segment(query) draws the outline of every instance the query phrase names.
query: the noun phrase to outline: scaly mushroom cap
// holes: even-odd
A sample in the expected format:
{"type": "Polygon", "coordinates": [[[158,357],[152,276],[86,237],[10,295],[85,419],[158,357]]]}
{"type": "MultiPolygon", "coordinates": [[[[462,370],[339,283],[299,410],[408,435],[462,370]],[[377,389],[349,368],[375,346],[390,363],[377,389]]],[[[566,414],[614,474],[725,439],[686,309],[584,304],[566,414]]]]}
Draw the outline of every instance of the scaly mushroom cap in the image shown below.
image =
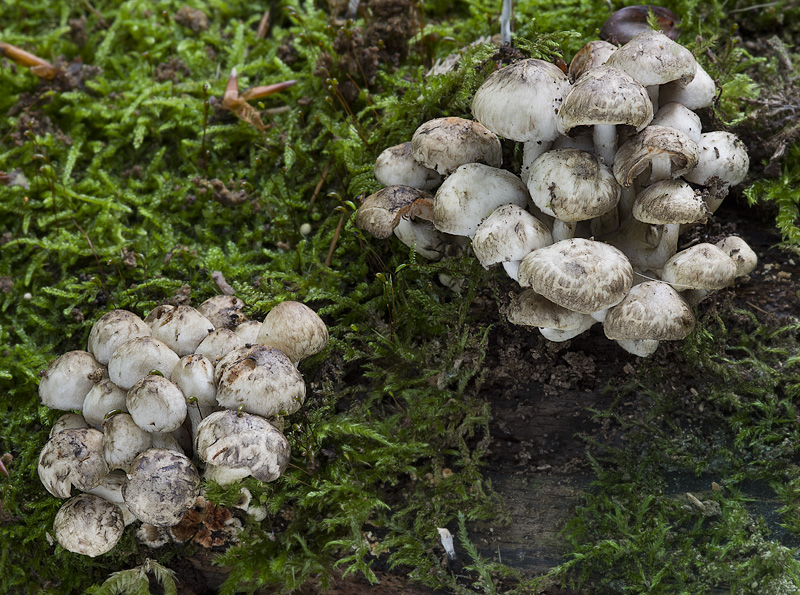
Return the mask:
{"type": "Polygon", "coordinates": [[[648,187],[637,196],[633,206],[632,213],[634,218],[644,223],[661,225],[677,223],[686,224],[704,221],[708,215],[708,210],[704,201],[687,183],[682,180],[669,179],[657,182],[648,187]]]}
{"type": "Polygon", "coordinates": [[[129,311],[119,309],[108,312],[95,322],[89,334],[87,350],[102,364],[108,364],[110,358],[118,347],[129,340],[138,337],[151,335],[150,329],[140,317],[129,311]]]}
{"type": "Polygon", "coordinates": [[[53,495],[60,498],[69,498],[72,486],[84,492],[94,487],[102,481],[108,470],[103,454],[103,433],[93,428],[67,429],[53,435],[45,445],[40,454],[37,471],[43,486],[53,495]]]}
{"type": "Polygon", "coordinates": [[[227,328],[232,329],[246,320],[246,317],[243,312],[244,305],[244,301],[233,295],[218,295],[212,297],[205,301],[197,308],[198,312],[211,322],[216,329],[223,328],[227,328]]]}
{"type": "Polygon", "coordinates": [[[432,207],[431,203],[432,197],[429,193],[409,186],[398,185],[384,188],[366,198],[357,210],[355,221],[357,227],[364,230],[379,239],[385,239],[390,237],[403,216],[420,216],[430,219],[426,214],[432,207]]]}
{"type": "Polygon", "coordinates": [[[70,552],[95,557],[111,550],[118,542],[124,531],[123,513],[120,507],[98,496],[89,494],[81,494],[66,502],[59,510],[54,521],[54,535],[59,544],[70,552]]]}
{"type": "Polygon", "coordinates": [[[412,136],[411,145],[413,158],[427,168],[434,169],[442,175],[448,175],[462,165],[469,163],[479,163],[498,168],[502,162],[502,148],[496,134],[478,122],[456,117],[446,117],[429,121],[421,125],[412,136]]]}
{"type": "Polygon", "coordinates": [[[736,278],[748,274],[757,266],[758,259],[755,253],[745,240],[737,236],[729,236],[720,241],[715,244],[732,259],[736,267],[736,278]]]}
{"type": "Polygon", "coordinates": [[[374,167],[375,178],[384,186],[409,186],[420,190],[429,191],[434,190],[442,181],[442,176],[434,170],[423,166],[413,158],[410,141],[383,150],[376,160],[374,167]]]}
{"type": "Polygon", "coordinates": [[[157,315],[151,326],[152,336],[163,342],[181,357],[195,352],[196,348],[207,335],[214,330],[214,325],[196,309],[190,306],[182,305],[174,309],[157,315]]]}
{"type": "Polygon", "coordinates": [[[678,290],[693,289],[712,290],[721,289],[732,284],[736,275],[736,265],[728,254],[713,244],[701,243],[677,253],[667,261],[662,270],[662,280],[673,285],[678,290]]]}
{"type": "Polygon", "coordinates": [[[156,370],[169,377],[174,367],[180,359],[178,355],[165,344],[154,337],[138,337],[123,344],[116,350],[109,361],[108,368],[109,377],[114,384],[126,390],[130,389],[137,381],[156,370]]]}
{"type": "Polygon", "coordinates": [[[534,251],[522,260],[519,271],[519,283],[524,287],[530,287],[546,298],[568,309],[587,314],[603,310],[620,302],[632,287],[633,271],[630,263],[621,251],[605,243],[579,238],[574,238],[560,241],[534,251]]]}
{"type": "Polygon", "coordinates": [[[258,416],[226,410],[213,413],[204,419],[198,426],[195,438],[195,451],[202,460],[215,466],[245,471],[260,481],[265,482],[275,481],[285,470],[290,459],[290,446],[283,434],[267,421],[258,416]]]}
{"type": "Polygon", "coordinates": [[[623,186],[630,187],[636,178],[650,166],[655,156],[660,155],[667,155],[671,161],[671,174],[673,178],[683,176],[694,169],[698,163],[698,146],[687,134],[675,128],[670,127],[653,125],[646,128],[626,141],[616,153],[613,164],[613,172],[618,182],[623,186]]]}
{"type": "Polygon", "coordinates": [[[564,96],[569,88],[569,81],[561,69],[551,63],[535,59],[525,59],[504,67],[492,73],[475,92],[471,107],[473,114],[478,121],[499,136],[519,142],[532,141],[553,141],[558,135],[556,117],[564,96]]]}
{"type": "Polygon", "coordinates": [[[720,131],[715,131],[702,134],[698,149],[698,160],[696,166],[684,175],[686,180],[693,183],[708,186],[713,184],[716,179],[727,187],[734,186],[742,182],[746,176],[749,168],[749,158],[746,147],[740,139],[731,133],[720,131]]]}
{"type": "Polygon", "coordinates": [[[64,354],[50,364],[40,380],[38,391],[41,403],[53,409],[64,410],[81,409],[86,396],[96,383],[102,380],[106,375],[106,368],[87,351],[71,351],[64,354]]]}
{"type": "Polygon", "coordinates": [[[161,527],[175,526],[194,503],[200,491],[200,479],[197,471],[188,457],[175,451],[160,449],[149,449],[136,457],[131,466],[127,483],[122,491],[125,502],[133,514],[142,522],[161,527]]]}
{"type": "Polygon", "coordinates": [[[532,289],[525,289],[521,293],[515,294],[512,298],[506,313],[507,320],[513,324],[522,326],[546,328],[569,331],[581,328],[584,322],[584,314],[563,307],[547,299],[532,289]]]}
{"type": "Polygon", "coordinates": [[[126,399],[127,410],[139,427],[150,433],[171,432],[180,427],[186,417],[187,411],[186,397],[178,386],[163,376],[155,375],[149,375],[139,380],[128,392],[126,399]]]}
{"type": "Polygon", "coordinates": [[[285,301],[274,306],[266,316],[259,332],[257,340],[260,344],[279,349],[295,364],[302,360],[323,350],[327,344],[329,337],[327,328],[324,322],[316,312],[304,304],[294,301],[285,301]]]}
{"type": "Polygon", "coordinates": [[[598,157],[588,152],[576,149],[567,148],[548,151],[537,158],[532,164],[528,180],[528,188],[532,201],[545,213],[567,222],[583,221],[599,216],[611,210],[617,205],[621,190],[610,169],[602,163],[598,157]]]}
{"type": "Polygon", "coordinates": [[[697,63],[691,52],[659,31],[648,30],[638,34],[612,54],[607,60],[606,64],[624,71],[645,86],[659,85],[676,80],[691,81],[694,76],[697,63]]]}
{"type": "Polygon", "coordinates": [[[533,250],[552,244],[552,236],[548,228],[540,221],[521,207],[512,204],[498,207],[481,223],[472,239],[473,250],[480,263],[486,268],[496,263],[521,260],[533,250]]]}
{"type": "Polygon", "coordinates": [[[433,206],[433,222],[438,230],[455,235],[472,237],[483,219],[500,206],[507,204],[514,204],[523,208],[529,197],[525,184],[516,176],[508,171],[476,163],[471,163],[460,167],[444,181],[436,193],[433,206]]]}
{"type": "Polygon", "coordinates": [[[558,127],[560,132],[566,135],[575,127],[599,124],[616,125],[631,125],[639,132],[646,127],[653,118],[653,107],[645,88],[625,72],[603,65],[588,71],[577,80],[566,95],[558,115],[558,127]]]}
{"type": "Polygon", "coordinates": [[[242,407],[244,411],[265,417],[295,413],[304,403],[306,387],[302,377],[288,357],[280,350],[262,345],[253,345],[235,350],[223,358],[216,367],[217,391],[217,402],[225,408],[236,409],[242,407]]]}
{"type": "Polygon", "coordinates": [[[606,336],[613,340],[682,340],[694,329],[695,320],[692,310],[679,293],[666,283],[658,281],[649,281],[634,286],[623,300],[617,305],[609,309],[603,324],[606,336]]]}

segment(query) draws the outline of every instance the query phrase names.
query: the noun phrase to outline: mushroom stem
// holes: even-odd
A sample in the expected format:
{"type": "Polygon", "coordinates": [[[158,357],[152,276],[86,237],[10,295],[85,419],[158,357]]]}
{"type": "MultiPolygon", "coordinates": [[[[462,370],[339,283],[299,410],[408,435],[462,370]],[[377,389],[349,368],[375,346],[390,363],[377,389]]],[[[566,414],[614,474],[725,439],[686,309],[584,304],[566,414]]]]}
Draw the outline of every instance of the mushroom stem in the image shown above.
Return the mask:
{"type": "Polygon", "coordinates": [[[671,160],[668,154],[658,154],[653,156],[651,163],[651,170],[649,184],[651,185],[658,181],[667,180],[672,178],[671,160]]]}
{"type": "Polygon", "coordinates": [[[518,282],[518,272],[521,260],[511,260],[502,262],[502,265],[508,276],[518,282]]]}
{"type": "Polygon", "coordinates": [[[656,112],[659,108],[659,85],[646,86],[646,90],[653,106],[653,111],[656,112]]]}
{"type": "Polygon", "coordinates": [[[577,222],[569,222],[556,218],[553,223],[553,227],[552,232],[553,242],[556,242],[567,239],[572,239],[574,236],[577,222]]]}
{"type": "Polygon", "coordinates": [[[617,135],[616,126],[611,124],[595,124],[593,128],[593,136],[595,151],[598,156],[604,163],[610,167],[613,162],[617,147],[617,135]]]}
{"type": "Polygon", "coordinates": [[[549,150],[552,145],[552,141],[525,141],[523,144],[523,160],[521,168],[520,177],[525,184],[527,184],[532,163],[541,155],[549,150]]]}

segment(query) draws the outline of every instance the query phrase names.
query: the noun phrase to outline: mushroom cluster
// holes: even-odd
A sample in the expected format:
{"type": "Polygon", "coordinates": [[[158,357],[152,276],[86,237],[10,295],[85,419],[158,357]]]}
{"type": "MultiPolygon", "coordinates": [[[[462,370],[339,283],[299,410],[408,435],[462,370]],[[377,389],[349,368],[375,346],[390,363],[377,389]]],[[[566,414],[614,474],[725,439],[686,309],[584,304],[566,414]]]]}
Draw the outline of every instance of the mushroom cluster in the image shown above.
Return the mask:
{"type": "MultiPolygon", "coordinates": [[[[91,327],[86,351],[70,351],[52,362],[41,378],[38,392],[43,405],[67,412],[55,424],[38,460],[38,474],[45,488],[57,498],[71,498],[60,508],[54,523],[55,538],[66,550],[94,557],[112,549],[129,523],[142,521],[145,534],[162,533],[177,526],[201,496],[201,477],[193,458],[202,463],[204,478],[228,485],[251,475],[264,483],[276,480],[287,467],[290,455],[290,444],[276,425],[282,428],[281,417],[296,412],[305,401],[306,386],[296,364],[325,348],[328,341],[327,326],[313,310],[300,302],[286,301],[275,306],[262,322],[247,320],[243,313],[244,302],[234,296],[215,296],[197,307],[162,305],[152,310],[144,320],[129,310],[110,310],[91,327]]],[[[260,515],[253,505],[252,515],[260,515]]]]}
{"type": "Polygon", "coordinates": [[[383,189],[365,198],[356,214],[356,225],[379,238],[396,237],[428,259],[439,260],[468,245],[485,268],[498,264],[524,289],[513,297],[506,313],[512,323],[539,328],[546,338],[559,342],[576,336],[600,321],[607,337],[635,355],[649,356],[661,341],[683,339],[694,329],[692,308],[707,292],[729,286],[756,266],[756,255],[740,237],[729,237],[715,245],[702,243],[678,252],[679,234],[690,226],[708,220],[732,187],[744,181],[750,163],[744,144],[730,132],[703,131],[696,110],[712,107],[717,86],[688,50],[659,31],[646,30],[619,47],[605,41],[590,41],[573,57],[568,74],[553,64],[535,59],[524,59],[494,71],[476,91],[471,105],[474,120],[446,116],[422,124],[407,143],[386,149],[377,159],[374,172],[383,189]],[[502,168],[501,138],[522,144],[522,165],[518,175],[502,168]]]}

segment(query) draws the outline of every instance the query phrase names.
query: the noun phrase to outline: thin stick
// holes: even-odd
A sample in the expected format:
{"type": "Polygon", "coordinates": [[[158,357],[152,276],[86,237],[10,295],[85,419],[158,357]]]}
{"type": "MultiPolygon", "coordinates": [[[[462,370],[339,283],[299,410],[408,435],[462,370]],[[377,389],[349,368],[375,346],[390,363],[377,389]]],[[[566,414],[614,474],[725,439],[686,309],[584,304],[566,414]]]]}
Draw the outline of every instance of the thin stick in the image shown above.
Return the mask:
{"type": "Polygon", "coordinates": [[[331,164],[330,159],[326,164],[321,174],[320,178],[313,191],[311,199],[309,203],[309,208],[313,205],[315,201],[321,190],[322,186],[326,180],[331,164]]]}
{"type": "Polygon", "coordinates": [[[330,266],[334,250],[337,242],[346,216],[342,215],[337,225],[334,236],[331,243],[327,256],[324,263],[326,267],[330,266]]]}

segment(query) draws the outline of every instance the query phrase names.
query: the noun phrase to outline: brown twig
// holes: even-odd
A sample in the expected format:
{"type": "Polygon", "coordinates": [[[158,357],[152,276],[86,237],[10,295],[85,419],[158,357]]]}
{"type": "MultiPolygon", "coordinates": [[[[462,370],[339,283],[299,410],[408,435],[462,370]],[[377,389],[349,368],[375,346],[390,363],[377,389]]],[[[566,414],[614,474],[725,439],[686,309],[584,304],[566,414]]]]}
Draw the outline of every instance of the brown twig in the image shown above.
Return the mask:
{"type": "Polygon", "coordinates": [[[337,225],[334,236],[330,245],[329,250],[324,263],[326,267],[330,266],[333,254],[345,219],[345,215],[341,215],[340,219],[337,225]]]}
{"type": "Polygon", "coordinates": [[[309,208],[313,205],[315,201],[321,190],[322,186],[325,182],[331,166],[331,161],[329,160],[326,164],[316,185],[312,194],[309,204],[309,208]]]}

